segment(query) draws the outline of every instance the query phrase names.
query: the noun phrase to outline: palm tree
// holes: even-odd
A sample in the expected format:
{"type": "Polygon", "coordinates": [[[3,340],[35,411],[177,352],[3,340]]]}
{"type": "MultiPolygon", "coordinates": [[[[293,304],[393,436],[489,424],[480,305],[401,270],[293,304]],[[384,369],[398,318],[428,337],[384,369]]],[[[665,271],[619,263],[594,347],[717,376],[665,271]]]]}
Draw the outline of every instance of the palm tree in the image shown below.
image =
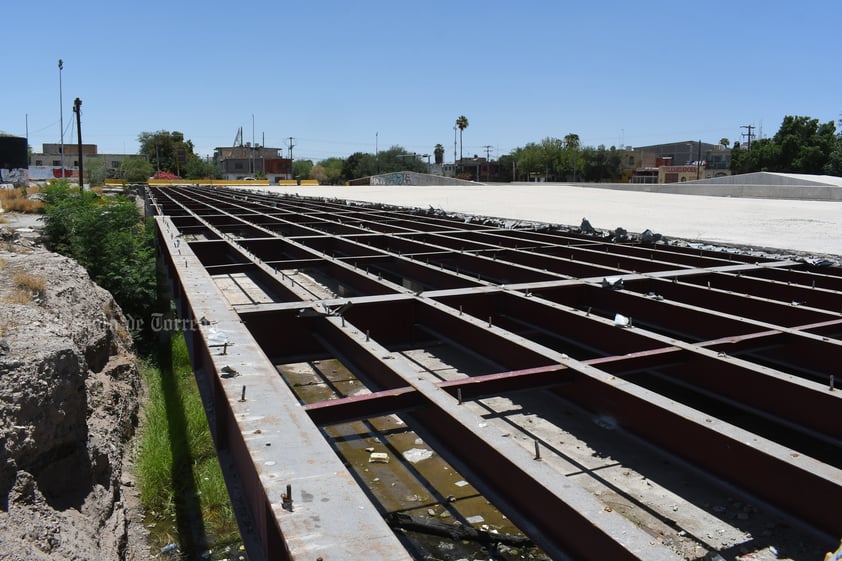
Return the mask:
{"type": "Polygon", "coordinates": [[[456,125],[460,132],[460,163],[463,158],[462,149],[462,134],[463,130],[467,128],[469,125],[468,119],[463,114],[456,119],[456,125]]]}
{"type": "Polygon", "coordinates": [[[434,150],[435,163],[440,166],[443,162],[443,160],[445,149],[441,143],[435,145],[434,150]]]}
{"type": "Polygon", "coordinates": [[[568,133],[564,138],[564,143],[568,149],[573,149],[573,180],[575,183],[577,176],[577,160],[578,148],[580,145],[580,138],[578,134],[572,133],[568,133]]]}

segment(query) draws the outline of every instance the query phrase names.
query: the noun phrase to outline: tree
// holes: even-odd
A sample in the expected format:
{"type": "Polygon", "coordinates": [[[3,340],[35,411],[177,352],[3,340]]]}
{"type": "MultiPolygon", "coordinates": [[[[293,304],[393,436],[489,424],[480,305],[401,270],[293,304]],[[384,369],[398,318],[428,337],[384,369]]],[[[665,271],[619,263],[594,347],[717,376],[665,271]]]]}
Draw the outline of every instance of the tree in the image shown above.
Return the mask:
{"type": "Polygon", "coordinates": [[[572,174],[574,183],[577,180],[578,154],[580,143],[581,143],[579,135],[574,133],[568,133],[564,138],[565,146],[568,152],[572,151],[573,155],[573,172],[572,174]]]}
{"type": "Polygon", "coordinates": [[[725,147],[727,148],[729,146],[730,142],[728,138],[723,137],[723,138],[720,139],[719,143],[725,147]]]}
{"type": "MultiPolygon", "coordinates": [[[[333,157],[320,161],[317,167],[321,167],[324,171],[324,179],[316,178],[322,183],[333,184],[337,184],[341,183],[342,173],[344,162],[343,158],[333,157]]],[[[315,174],[315,167],[314,170],[311,174],[315,174]]]]}
{"type": "Polygon", "coordinates": [[[314,165],[311,160],[294,160],[292,167],[292,172],[293,178],[298,179],[311,179],[311,171],[314,165]]]}
{"type": "Polygon", "coordinates": [[[829,169],[833,169],[833,155],[840,145],[834,122],[820,124],[818,120],[803,116],[786,116],[783,121],[779,130],[772,138],[764,138],[752,143],[750,152],[735,144],[731,157],[731,171],[735,174],[747,173],[760,171],[817,174],[827,173],[829,169]]]}
{"type": "Polygon", "coordinates": [[[399,146],[394,146],[375,155],[368,153],[357,152],[348,157],[343,164],[341,176],[345,181],[385,173],[404,171],[426,172],[426,164],[418,159],[418,154],[412,153],[399,146]]]}
{"type": "Polygon", "coordinates": [[[435,145],[433,153],[434,153],[435,163],[439,165],[443,164],[445,149],[441,143],[435,145]]]}
{"type": "Polygon", "coordinates": [[[133,157],[122,160],[119,171],[119,177],[129,182],[145,182],[151,177],[155,170],[152,164],[143,158],[139,157],[133,157]]]}
{"type": "Polygon", "coordinates": [[[197,155],[188,156],[187,161],[183,169],[182,174],[184,177],[194,179],[212,179],[221,178],[222,174],[219,164],[216,162],[203,159],[197,155]]]}
{"type": "Polygon", "coordinates": [[[622,176],[621,165],[622,161],[622,157],[619,151],[613,145],[608,150],[603,144],[595,148],[587,147],[582,150],[582,180],[592,182],[618,182],[622,176]]]}
{"type": "Polygon", "coordinates": [[[469,125],[468,119],[463,114],[456,119],[456,125],[460,132],[460,162],[463,158],[462,141],[462,136],[463,132],[469,125]]]}
{"type": "Polygon", "coordinates": [[[544,158],[546,152],[537,143],[528,143],[526,146],[517,148],[513,151],[512,156],[516,163],[516,167],[518,175],[527,181],[534,177],[543,176],[546,171],[546,162],[544,158]]]}
{"type": "Polygon", "coordinates": [[[102,157],[91,157],[86,159],[85,165],[85,169],[88,180],[91,187],[96,186],[103,186],[107,175],[107,171],[102,157]]]}
{"type": "Polygon", "coordinates": [[[140,154],[145,155],[153,165],[155,169],[181,175],[182,172],[191,156],[196,157],[192,141],[185,141],[183,133],[176,131],[158,131],[156,132],[143,132],[138,135],[138,141],[140,145],[140,154]]]}
{"type": "Polygon", "coordinates": [[[319,184],[327,184],[327,173],[324,167],[320,163],[313,166],[310,172],[310,177],[315,180],[319,182],[319,184]]]}
{"type": "Polygon", "coordinates": [[[344,161],[341,176],[346,181],[377,174],[377,160],[375,156],[368,153],[357,152],[352,154],[344,161]]]}
{"type": "Polygon", "coordinates": [[[828,175],[842,176],[842,118],[839,122],[840,126],[840,131],[836,138],[835,146],[829,155],[827,164],[825,166],[825,173],[830,174],[828,175]]]}
{"type": "Polygon", "coordinates": [[[513,155],[509,154],[499,156],[497,161],[495,181],[510,182],[515,180],[514,175],[514,168],[516,165],[516,161],[513,155]]]}

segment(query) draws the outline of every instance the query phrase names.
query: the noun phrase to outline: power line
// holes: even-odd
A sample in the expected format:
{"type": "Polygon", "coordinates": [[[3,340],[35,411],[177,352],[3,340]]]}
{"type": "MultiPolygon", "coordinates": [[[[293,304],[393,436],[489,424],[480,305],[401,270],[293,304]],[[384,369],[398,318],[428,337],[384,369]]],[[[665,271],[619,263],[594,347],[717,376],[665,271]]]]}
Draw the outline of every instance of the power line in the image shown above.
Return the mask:
{"type": "Polygon", "coordinates": [[[295,145],[294,142],[295,138],[294,138],[290,136],[288,139],[289,159],[292,160],[292,151],[295,145]]]}
{"type": "Polygon", "coordinates": [[[740,127],[742,129],[746,129],[749,131],[746,133],[742,133],[742,136],[748,138],[748,150],[752,149],[751,148],[751,142],[755,135],[751,132],[755,127],[752,125],[745,125],[740,127]]]}

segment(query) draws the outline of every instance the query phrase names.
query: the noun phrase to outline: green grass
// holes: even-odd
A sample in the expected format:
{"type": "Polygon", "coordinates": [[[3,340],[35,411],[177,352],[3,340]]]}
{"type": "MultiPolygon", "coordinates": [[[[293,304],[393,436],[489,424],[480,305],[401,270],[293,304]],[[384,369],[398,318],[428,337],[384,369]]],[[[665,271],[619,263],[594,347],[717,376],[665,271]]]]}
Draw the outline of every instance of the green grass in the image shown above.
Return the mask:
{"type": "Polygon", "coordinates": [[[157,364],[147,364],[144,370],[149,396],[144,412],[144,419],[135,463],[140,497],[146,512],[146,523],[155,546],[161,547],[169,543],[178,543],[182,552],[201,553],[207,546],[215,552],[230,545],[236,552],[240,537],[192,369],[183,335],[178,332],[159,348],[157,364]]]}

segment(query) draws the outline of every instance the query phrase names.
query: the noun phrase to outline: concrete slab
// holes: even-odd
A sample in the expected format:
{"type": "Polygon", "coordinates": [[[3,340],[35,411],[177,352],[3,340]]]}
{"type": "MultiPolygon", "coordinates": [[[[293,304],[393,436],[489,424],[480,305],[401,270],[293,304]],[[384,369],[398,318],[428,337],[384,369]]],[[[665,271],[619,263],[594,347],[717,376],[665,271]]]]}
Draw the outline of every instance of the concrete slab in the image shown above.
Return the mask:
{"type": "Polygon", "coordinates": [[[509,184],[485,186],[323,186],[275,187],[264,189],[271,192],[364,201],[425,208],[432,207],[445,211],[576,226],[586,217],[596,229],[614,231],[618,226],[637,234],[649,229],[668,237],[820,255],[842,256],[842,244],[838,235],[842,228],[842,202],[758,199],[654,193],[557,184],[509,184]]]}

